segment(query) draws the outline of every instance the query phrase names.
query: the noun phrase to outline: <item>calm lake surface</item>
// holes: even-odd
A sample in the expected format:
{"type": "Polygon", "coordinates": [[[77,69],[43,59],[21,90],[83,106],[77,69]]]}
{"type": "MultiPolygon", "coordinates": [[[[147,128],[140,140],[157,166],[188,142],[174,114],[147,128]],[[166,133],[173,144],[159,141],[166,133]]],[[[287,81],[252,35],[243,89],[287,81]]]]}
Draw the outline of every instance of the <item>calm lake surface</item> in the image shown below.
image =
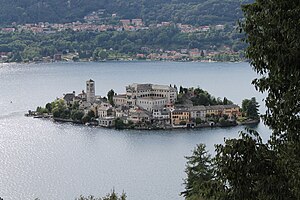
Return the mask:
{"type": "MultiPolygon", "coordinates": [[[[255,96],[260,103],[264,96],[256,91],[251,83],[256,76],[248,63],[187,63],[165,62],[107,62],[103,63],[62,63],[40,64],[0,64],[0,197],[13,200],[18,199],[74,199],[79,196],[92,194],[96,196],[103,196],[114,188],[119,194],[124,190],[127,194],[129,200],[169,200],[184,199],[178,195],[184,188],[183,182],[186,159],[183,157],[190,155],[196,144],[205,143],[212,154],[215,144],[222,143],[225,138],[237,137],[244,126],[223,129],[219,128],[211,129],[163,131],[135,131],[129,130],[119,131],[107,129],[54,123],[46,120],[28,118],[24,117],[24,113],[39,106],[43,106],[63,94],[74,90],[78,93],[85,88],[85,81],[91,78],[96,82],[96,94],[105,96],[110,89],[114,89],[118,93],[125,92],[125,86],[134,83],[176,84],[186,87],[200,87],[208,91],[216,97],[227,98],[240,105],[243,99],[255,96]]],[[[264,139],[268,139],[270,132],[261,122],[255,129],[261,133],[264,139]]],[[[261,111],[265,110],[262,105],[261,111]]]]}

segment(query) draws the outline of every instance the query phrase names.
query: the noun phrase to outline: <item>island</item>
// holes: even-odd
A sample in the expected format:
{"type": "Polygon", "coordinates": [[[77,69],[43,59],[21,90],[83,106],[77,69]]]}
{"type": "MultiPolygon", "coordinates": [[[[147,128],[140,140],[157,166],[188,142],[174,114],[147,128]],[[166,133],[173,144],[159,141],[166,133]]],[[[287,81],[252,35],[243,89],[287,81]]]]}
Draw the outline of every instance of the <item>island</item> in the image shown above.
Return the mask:
{"type": "Polygon", "coordinates": [[[127,86],[124,94],[116,94],[113,89],[108,92],[106,98],[95,94],[95,81],[91,79],[86,82],[86,90],[76,95],[75,91],[66,94],[52,102],[45,105],[45,107],[37,107],[36,111],[30,111],[25,116],[32,116],[35,118],[47,118],[52,119],[57,122],[65,122],[120,129],[138,129],[145,130],[166,129],[189,128],[216,127],[220,127],[235,126],[239,124],[259,123],[258,104],[255,98],[243,100],[241,108],[225,97],[223,99],[214,97],[206,91],[199,88],[184,88],[180,85],[179,90],[176,85],[141,84],[135,83],[127,86]]]}

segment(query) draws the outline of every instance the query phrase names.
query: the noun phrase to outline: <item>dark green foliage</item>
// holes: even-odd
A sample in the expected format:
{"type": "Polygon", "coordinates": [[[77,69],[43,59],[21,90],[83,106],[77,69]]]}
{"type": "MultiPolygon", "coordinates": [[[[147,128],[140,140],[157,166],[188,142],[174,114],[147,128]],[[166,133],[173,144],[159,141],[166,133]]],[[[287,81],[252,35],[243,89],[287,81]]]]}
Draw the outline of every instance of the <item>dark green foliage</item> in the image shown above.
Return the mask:
{"type": "Polygon", "coordinates": [[[228,100],[225,96],[223,100],[223,105],[228,105],[228,100]]]}
{"type": "Polygon", "coordinates": [[[106,51],[107,50],[104,50],[100,48],[96,48],[93,53],[93,59],[94,61],[101,60],[102,60],[102,61],[107,59],[109,55],[106,51]]]}
{"type": "Polygon", "coordinates": [[[81,121],[82,121],[83,124],[88,123],[94,120],[95,116],[95,115],[94,111],[90,110],[91,111],[87,111],[89,112],[83,116],[81,121]]]}
{"type": "Polygon", "coordinates": [[[36,111],[38,114],[42,114],[47,113],[49,112],[47,108],[37,107],[36,111]]]}
{"type": "Polygon", "coordinates": [[[196,118],[196,120],[195,121],[197,125],[202,123],[202,122],[201,118],[196,118]]]}
{"type": "Polygon", "coordinates": [[[81,196],[80,197],[75,199],[76,200],[126,200],[127,197],[125,193],[123,192],[120,196],[113,190],[112,192],[108,194],[104,197],[100,198],[95,197],[91,195],[87,197],[81,196]]]}
{"type": "Polygon", "coordinates": [[[103,17],[109,16],[113,13],[117,13],[118,17],[127,19],[142,18],[147,24],[166,21],[173,21],[177,23],[197,24],[201,25],[233,23],[243,16],[240,7],[241,3],[253,2],[250,0],[245,0],[241,1],[237,0],[218,1],[214,0],[202,0],[198,1],[194,0],[187,0],[183,1],[173,0],[112,0],[92,0],[78,1],[56,0],[21,0],[17,1],[1,0],[0,15],[0,20],[1,24],[10,24],[13,22],[21,23],[54,22],[63,22],[82,21],[84,16],[94,11],[101,9],[105,9],[106,10],[103,17]]]}
{"type": "Polygon", "coordinates": [[[300,85],[300,47],[299,49],[300,37],[299,32],[297,28],[300,24],[299,15],[296,14],[300,9],[299,1],[292,0],[288,2],[284,1],[276,1],[276,5],[271,1],[259,1],[255,4],[243,7],[247,18],[242,28],[247,32],[247,41],[249,44],[247,51],[247,56],[251,59],[251,63],[257,73],[263,75],[263,78],[255,79],[254,83],[257,89],[262,92],[269,92],[266,100],[266,104],[268,111],[264,117],[266,122],[274,131],[280,135],[282,131],[287,131],[286,136],[293,138],[293,136],[298,137],[298,133],[300,126],[300,120],[298,114],[300,110],[298,104],[300,97],[299,89],[300,85]]]}
{"type": "Polygon", "coordinates": [[[183,94],[183,88],[184,87],[180,86],[179,93],[182,94],[183,94]]]}
{"type": "Polygon", "coordinates": [[[19,51],[15,52],[14,52],[12,57],[10,61],[13,62],[20,62],[24,60],[22,58],[19,51]]]}
{"type": "Polygon", "coordinates": [[[76,101],[72,104],[72,107],[71,105],[72,110],[78,110],[79,108],[79,103],[80,102],[76,101]]]}
{"type": "MultiPolygon", "coordinates": [[[[280,0],[258,0],[254,3],[243,7],[245,14],[245,19],[242,23],[242,28],[246,33],[246,40],[249,45],[245,54],[249,58],[254,69],[261,77],[253,81],[256,88],[262,92],[267,92],[266,104],[267,110],[263,117],[264,121],[273,132],[268,143],[263,143],[257,132],[250,130],[246,133],[242,133],[238,139],[225,139],[225,144],[216,146],[216,156],[211,159],[211,165],[213,177],[209,180],[207,185],[217,181],[212,193],[207,193],[211,187],[201,187],[205,181],[201,180],[191,183],[187,181],[185,194],[196,194],[194,199],[214,199],[225,200],[229,199],[260,200],[280,200],[284,199],[293,200],[300,199],[300,141],[299,137],[300,123],[299,111],[300,92],[300,36],[297,28],[300,24],[299,16],[300,8],[300,2],[295,0],[288,1],[280,0]]],[[[254,114],[258,107],[255,99],[243,101],[243,110],[254,114]]],[[[206,175],[208,170],[199,170],[194,173],[200,176],[206,175]]],[[[199,160],[206,161],[208,158],[198,155],[199,160]]],[[[192,177],[188,172],[188,180],[192,177]]]]}
{"type": "Polygon", "coordinates": [[[187,200],[200,200],[209,199],[210,193],[214,193],[213,190],[218,188],[212,188],[214,184],[213,181],[214,177],[214,173],[211,156],[207,152],[204,144],[198,144],[194,150],[192,156],[186,157],[188,160],[186,167],[187,178],[185,180],[185,191],[181,193],[187,200]]]}
{"type": "MultiPolygon", "coordinates": [[[[48,113],[52,113],[54,118],[70,119],[74,120],[78,122],[81,122],[83,117],[84,117],[84,113],[83,111],[79,109],[79,102],[77,102],[75,101],[72,105],[68,105],[61,99],[59,99],[45,105],[45,108],[39,107],[38,106],[37,111],[39,114],[48,113]]],[[[94,117],[94,114],[91,110],[88,114],[88,121],[94,117]]]]}
{"type": "Polygon", "coordinates": [[[184,121],[180,121],[180,123],[178,124],[182,125],[186,125],[186,122],[184,121]]]}
{"type": "Polygon", "coordinates": [[[84,115],[82,118],[82,122],[83,124],[87,123],[91,121],[91,117],[88,115],[84,115]]]}
{"type": "Polygon", "coordinates": [[[84,112],[80,110],[72,110],[71,113],[71,119],[78,121],[81,121],[84,115],[84,112]]]}
{"type": "Polygon", "coordinates": [[[87,116],[91,118],[94,118],[95,116],[95,115],[94,111],[90,110],[89,112],[88,110],[87,116]]]}
{"type": "Polygon", "coordinates": [[[147,30],[142,30],[134,32],[119,32],[115,31],[101,32],[77,32],[69,30],[50,34],[35,34],[30,32],[0,33],[0,49],[5,52],[13,52],[13,55],[10,59],[11,62],[30,61],[37,60],[48,56],[53,57],[54,54],[68,52],[73,53],[78,52],[78,59],[93,58],[93,60],[100,60],[117,59],[125,54],[130,56],[135,55],[138,53],[145,53],[142,47],[147,47],[153,50],[162,48],[172,50],[177,50],[190,48],[194,48],[210,50],[216,50],[225,46],[233,45],[236,40],[235,35],[240,35],[236,32],[224,31],[214,31],[195,33],[181,33],[177,28],[171,27],[163,27],[147,30]]]}
{"type": "Polygon", "coordinates": [[[258,110],[259,105],[258,104],[255,97],[250,98],[252,99],[244,99],[242,102],[242,110],[246,115],[249,119],[259,119],[259,115],[258,110]]]}
{"type": "Polygon", "coordinates": [[[264,1],[258,1],[254,4],[243,7],[246,19],[242,25],[243,30],[248,34],[246,40],[249,45],[246,52],[246,56],[251,59],[251,63],[255,71],[263,77],[253,81],[256,87],[259,91],[268,93],[266,100],[267,111],[263,118],[265,122],[273,131],[271,145],[277,153],[276,156],[278,160],[275,164],[285,169],[285,174],[289,180],[284,182],[288,186],[295,196],[300,197],[300,142],[299,137],[300,123],[300,119],[299,115],[300,109],[299,103],[300,97],[300,37],[298,29],[300,22],[298,13],[300,12],[300,2],[296,0],[284,1],[274,1],[268,0],[264,1]]]}
{"type": "Polygon", "coordinates": [[[268,200],[277,199],[295,199],[295,196],[291,192],[285,183],[287,180],[287,176],[283,173],[284,169],[276,165],[277,158],[275,152],[271,150],[269,144],[264,144],[256,132],[251,131],[247,134],[245,133],[241,133],[241,137],[237,139],[226,140],[224,145],[216,145],[216,157],[214,158],[216,174],[221,184],[223,184],[225,199],[270,199],[268,200]]]}
{"type": "Polygon", "coordinates": [[[206,91],[201,89],[202,88],[197,88],[193,90],[194,95],[195,96],[190,99],[192,101],[194,106],[203,105],[207,106],[212,105],[224,105],[233,104],[232,101],[228,100],[225,96],[223,101],[219,98],[216,99],[216,98],[211,95],[211,94],[206,91]],[[223,103],[225,102],[226,104],[223,103]]]}
{"type": "Polygon", "coordinates": [[[45,107],[51,114],[52,110],[52,106],[51,103],[47,103],[45,106],[45,107]]]}
{"type": "Polygon", "coordinates": [[[268,144],[264,144],[256,132],[251,131],[248,133],[241,133],[240,138],[236,139],[225,140],[225,145],[216,145],[216,156],[212,159],[207,153],[204,145],[198,145],[192,156],[187,158],[188,162],[186,169],[187,177],[185,181],[186,189],[182,194],[188,200],[192,200],[201,199],[205,200],[216,199],[222,200],[233,199],[255,200],[297,199],[286,183],[288,180],[283,168],[275,163],[279,160],[268,144]]]}
{"type": "Polygon", "coordinates": [[[112,89],[108,92],[107,97],[109,102],[113,107],[114,105],[113,98],[115,94],[114,90],[112,89]]]}
{"type": "Polygon", "coordinates": [[[51,103],[51,105],[53,117],[58,118],[69,119],[70,117],[70,111],[66,104],[65,104],[64,100],[60,99],[61,100],[57,100],[51,103]]]}
{"type": "Polygon", "coordinates": [[[115,123],[115,128],[117,129],[121,129],[120,130],[125,128],[126,126],[124,123],[122,119],[118,118],[116,120],[115,118],[114,125],[115,123]]]}

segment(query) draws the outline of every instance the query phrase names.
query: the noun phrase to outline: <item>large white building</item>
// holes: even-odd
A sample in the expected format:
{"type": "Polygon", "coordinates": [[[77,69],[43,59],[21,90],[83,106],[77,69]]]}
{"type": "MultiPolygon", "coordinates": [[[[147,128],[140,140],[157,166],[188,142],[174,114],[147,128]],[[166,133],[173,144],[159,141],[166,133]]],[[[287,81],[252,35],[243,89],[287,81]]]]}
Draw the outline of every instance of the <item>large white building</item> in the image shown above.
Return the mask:
{"type": "Polygon", "coordinates": [[[188,108],[189,112],[190,110],[190,115],[191,119],[195,119],[200,118],[201,120],[205,120],[206,118],[206,112],[207,108],[205,106],[201,105],[202,106],[193,106],[188,108]]]}
{"type": "Polygon", "coordinates": [[[177,89],[173,87],[165,85],[145,84],[139,84],[135,83],[126,87],[126,94],[113,96],[114,102],[116,106],[126,105],[131,106],[138,106],[148,111],[152,112],[153,109],[159,109],[165,107],[165,106],[170,104],[174,104],[177,99],[177,89]]]}
{"type": "Polygon", "coordinates": [[[134,106],[136,103],[136,99],[143,98],[165,98],[167,104],[174,104],[177,98],[177,89],[166,85],[145,84],[139,84],[135,83],[126,87],[126,95],[128,99],[128,104],[132,103],[134,106]]]}
{"type": "Polygon", "coordinates": [[[155,98],[151,97],[145,97],[141,98],[137,98],[136,103],[136,105],[150,112],[154,111],[152,110],[155,109],[159,109],[164,107],[167,103],[167,102],[166,98],[158,97],[155,98]]]}

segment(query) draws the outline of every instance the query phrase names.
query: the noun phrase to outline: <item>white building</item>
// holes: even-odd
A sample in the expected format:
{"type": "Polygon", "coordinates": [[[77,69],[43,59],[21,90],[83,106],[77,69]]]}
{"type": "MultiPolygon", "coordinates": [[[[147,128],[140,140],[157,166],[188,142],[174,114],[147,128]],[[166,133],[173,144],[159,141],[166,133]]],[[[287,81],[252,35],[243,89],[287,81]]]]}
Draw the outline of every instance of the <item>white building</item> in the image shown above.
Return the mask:
{"type": "Polygon", "coordinates": [[[129,114],[127,119],[128,121],[132,121],[134,123],[150,121],[152,115],[151,113],[144,110],[142,110],[138,108],[134,109],[132,109],[134,108],[130,109],[129,114]]]}
{"type": "Polygon", "coordinates": [[[204,106],[191,106],[193,107],[189,107],[188,109],[190,112],[190,117],[191,119],[195,119],[200,118],[201,120],[205,120],[206,118],[206,107],[204,106]]]}
{"type": "Polygon", "coordinates": [[[98,117],[101,118],[107,117],[113,115],[113,108],[110,104],[106,103],[102,103],[97,109],[98,117]]]}
{"type": "Polygon", "coordinates": [[[116,95],[113,97],[113,101],[115,106],[119,106],[126,105],[127,103],[127,99],[126,94],[122,94],[120,95],[116,95]]]}
{"type": "Polygon", "coordinates": [[[127,86],[126,89],[127,103],[130,105],[137,105],[137,100],[141,98],[154,98],[152,99],[159,98],[165,98],[166,100],[166,104],[170,104],[168,103],[174,104],[177,98],[177,89],[169,86],[164,85],[144,84],[140,84],[134,83],[134,84],[127,86]]]}
{"type": "Polygon", "coordinates": [[[159,109],[154,108],[156,109],[153,109],[152,114],[154,119],[170,119],[170,115],[171,111],[167,108],[159,109]]]}
{"type": "Polygon", "coordinates": [[[113,117],[102,117],[104,118],[100,118],[98,119],[99,125],[99,126],[106,127],[110,127],[114,126],[114,122],[115,118],[113,117]]]}
{"type": "Polygon", "coordinates": [[[164,107],[167,103],[167,102],[166,98],[161,98],[155,97],[157,98],[151,97],[145,97],[143,98],[138,98],[136,101],[136,105],[139,106],[144,109],[150,112],[152,112],[154,108],[158,108],[160,109],[164,107]]]}

